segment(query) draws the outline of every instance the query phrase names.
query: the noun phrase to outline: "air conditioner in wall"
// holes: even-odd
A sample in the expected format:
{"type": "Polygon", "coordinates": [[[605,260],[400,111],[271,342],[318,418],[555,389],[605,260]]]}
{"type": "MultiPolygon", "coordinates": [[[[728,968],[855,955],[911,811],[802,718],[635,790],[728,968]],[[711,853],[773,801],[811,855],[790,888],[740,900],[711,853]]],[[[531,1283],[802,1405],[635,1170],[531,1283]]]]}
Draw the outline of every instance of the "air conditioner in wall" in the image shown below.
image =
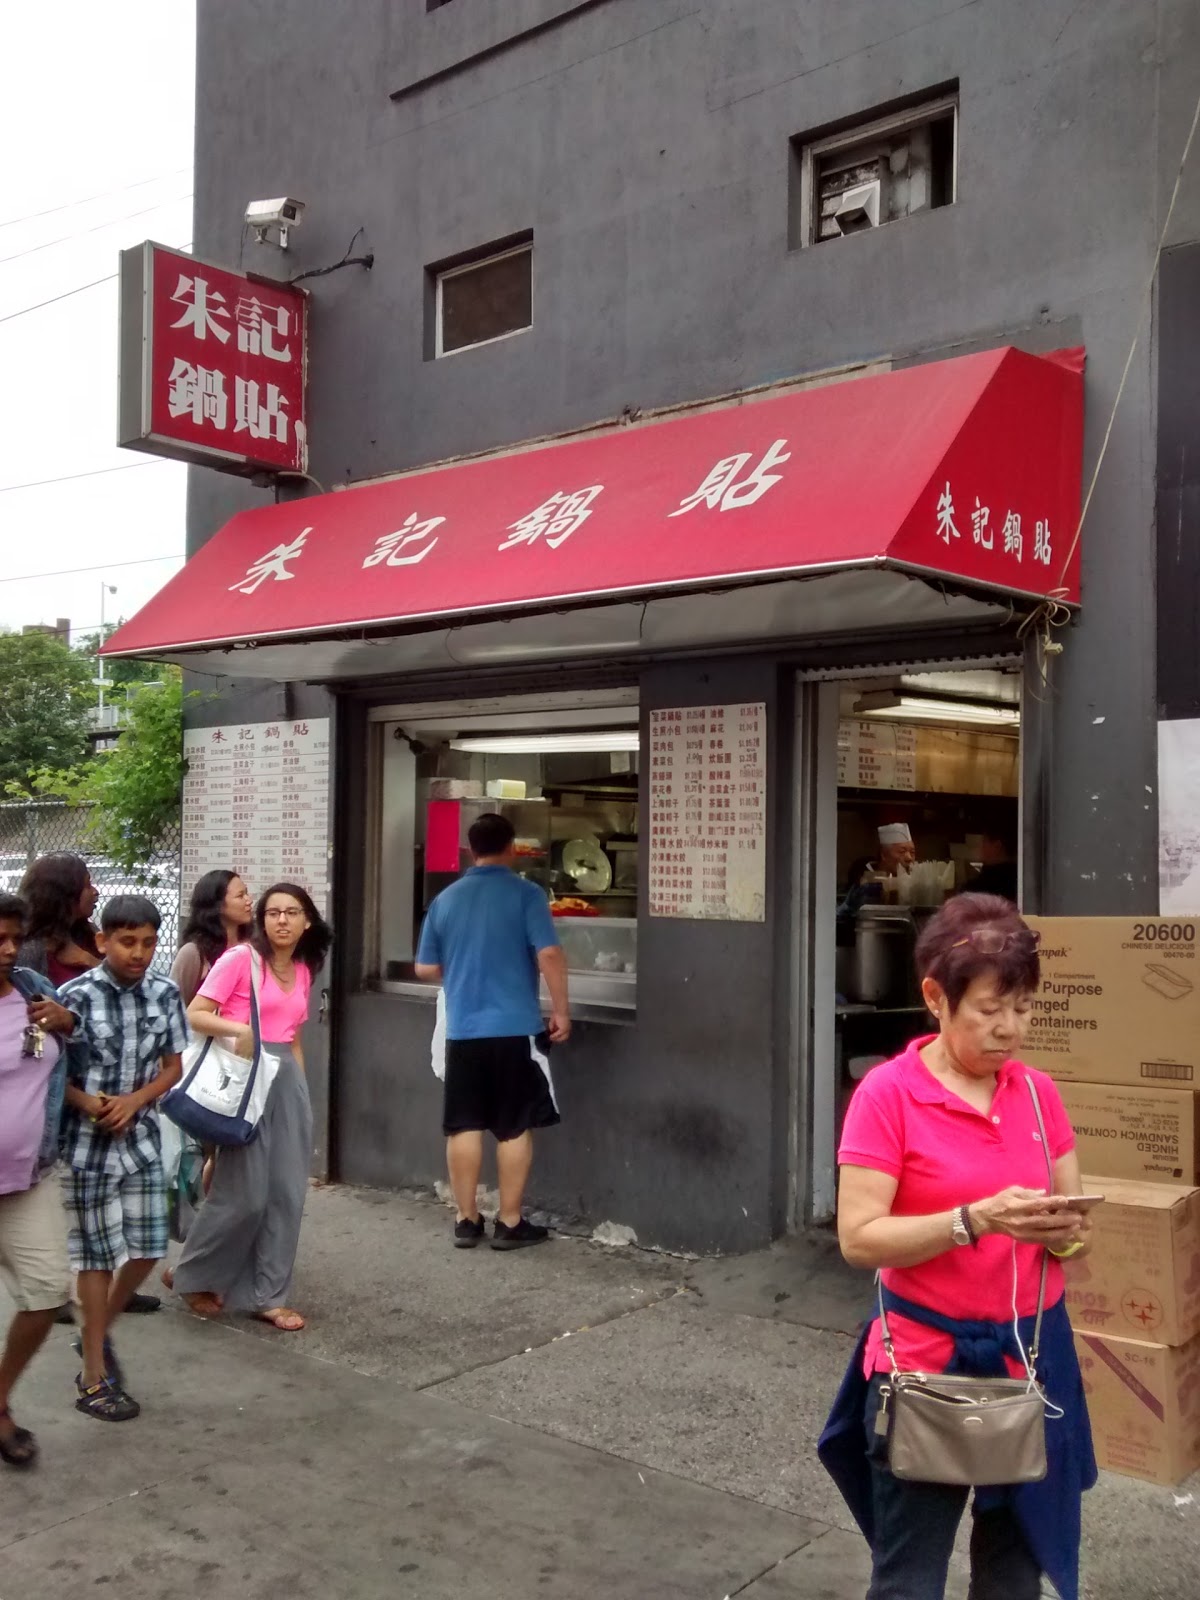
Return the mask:
{"type": "Polygon", "coordinates": [[[881,205],[881,181],[877,179],[848,188],[840,198],[834,213],[834,221],[840,233],[847,234],[878,227],[880,223],[881,205]]]}

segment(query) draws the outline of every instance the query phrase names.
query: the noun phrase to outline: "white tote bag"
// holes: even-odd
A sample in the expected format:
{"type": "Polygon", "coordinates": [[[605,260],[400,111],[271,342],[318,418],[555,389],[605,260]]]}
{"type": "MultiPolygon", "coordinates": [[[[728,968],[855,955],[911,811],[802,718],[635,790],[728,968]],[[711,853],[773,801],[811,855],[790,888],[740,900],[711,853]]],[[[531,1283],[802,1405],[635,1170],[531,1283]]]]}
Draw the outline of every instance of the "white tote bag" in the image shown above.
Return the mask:
{"type": "Polygon", "coordinates": [[[245,1146],[255,1139],[280,1060],[262,1044],[259,1008],[261,977],[261,957],[251,949],[251,1025],[254,1043],[252,1058],[244,1058],[210,1035],[196,1040],[184,1051],[182,1081],[163,1099],[161,1109],[179,1127],[205,1145],[245,1146]]]}

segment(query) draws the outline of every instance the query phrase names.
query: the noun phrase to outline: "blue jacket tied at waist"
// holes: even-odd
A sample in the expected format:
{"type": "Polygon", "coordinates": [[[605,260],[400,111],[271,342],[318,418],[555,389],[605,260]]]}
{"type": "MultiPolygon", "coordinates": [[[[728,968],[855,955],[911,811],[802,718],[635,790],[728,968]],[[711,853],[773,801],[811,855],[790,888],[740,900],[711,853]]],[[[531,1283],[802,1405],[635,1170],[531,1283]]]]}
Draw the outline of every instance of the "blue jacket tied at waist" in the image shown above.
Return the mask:
{"type": "MultiPolygon", "coordinates": [[[[1097,1472],[1081,1376],[1063,1299],[1045,1311],[1036,1373],[1051,1404],[1064,1414],[1048,1413],[1046,1421],[1047,1475],[1042,1482],[974,1490],[977,1503],[983,1510],[1004,1503],[1011,1506],[1034,1556],[1064,1600],[1078,1600],[1082,1493],[1096,1482],[1097,1472]]],[[[866,1344],[873,1322],[868,1322],[860,1337],[818,1445],[820,1459],[833,1478],[868,1542],[873,1543],[873,1497],[865,1418],[869,1381],[863,1369],[866,1344]]],[[[949,1335],[954,1341],[954,1353],[947,1372],[978,1377],[1007,1376],[1004,1355],[1022,1359],[1012,1324],[951,1318],[883,1290],[884,1309],[949,1335]]],[[[1028,1352],[1034,1334],[1035,1317],[1029,1315],[1018,1322],[1019,1337],[1028,1352]]]]}

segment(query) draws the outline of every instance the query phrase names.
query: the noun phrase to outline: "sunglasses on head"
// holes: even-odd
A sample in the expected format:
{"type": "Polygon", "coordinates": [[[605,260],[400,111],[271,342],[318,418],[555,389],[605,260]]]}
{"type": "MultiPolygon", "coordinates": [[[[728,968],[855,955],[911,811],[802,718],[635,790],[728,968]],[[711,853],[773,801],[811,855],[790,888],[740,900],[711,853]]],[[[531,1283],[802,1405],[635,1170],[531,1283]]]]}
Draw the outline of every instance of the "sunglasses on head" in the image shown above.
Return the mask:
{"type": "Polygon", "coordinates": [[[1024,945],[1032,952],[1040,946],[1041,934],[1025,927],[1011,932],[985,926],[974,929],[950,948],[955,949],[970,945],[984,955],[1000,955],[1012,946],[1024,945]]]}

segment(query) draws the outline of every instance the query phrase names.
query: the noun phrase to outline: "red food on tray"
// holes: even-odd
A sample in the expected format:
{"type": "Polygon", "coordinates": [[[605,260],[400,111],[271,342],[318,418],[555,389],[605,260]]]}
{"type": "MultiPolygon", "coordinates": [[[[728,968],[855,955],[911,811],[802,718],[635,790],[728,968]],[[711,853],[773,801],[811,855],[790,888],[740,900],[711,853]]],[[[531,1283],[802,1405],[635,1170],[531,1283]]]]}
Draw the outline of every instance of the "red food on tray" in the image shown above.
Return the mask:
{"type": "Polygon", "coordinates": [[[573,897],[565,897],[550,903],[552,917],[599,917],[600,913],[594,906],[583,900],[573,897]]]}

